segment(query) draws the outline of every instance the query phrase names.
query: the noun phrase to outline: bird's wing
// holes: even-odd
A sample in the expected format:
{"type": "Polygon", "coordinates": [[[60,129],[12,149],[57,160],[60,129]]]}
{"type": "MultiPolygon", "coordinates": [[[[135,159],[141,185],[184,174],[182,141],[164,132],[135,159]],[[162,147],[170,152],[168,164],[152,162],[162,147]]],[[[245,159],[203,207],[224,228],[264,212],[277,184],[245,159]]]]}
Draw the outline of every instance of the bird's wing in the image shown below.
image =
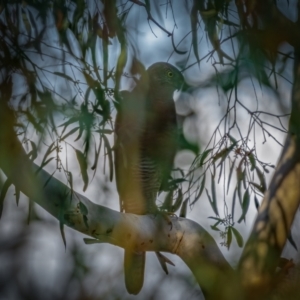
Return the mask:
{"type": "Polygon", "coordinates": [[[135,89],[131,92],[121,92],[122,100],[119,111],[116,118],[115,129],[115,170],[117,187],[120,199],[121,209],[128,213],[141,214],[146,214],[146,201],[143,194],[141,178],[140,177],[140,139],[142,132],[144,119],[143,112],[144,110],[142,106],[143,102],[143,94],[137,89],[135,89]]]}
{"type": "Polygon", "coordinates": [[[148,158],[149,156],[155,162],[157,170],[156,171],[159,176],[159,184],[158,188],[167,188],[167,182],[171,173],[173,166],[174,160],[178,146],[178,133],[176,117],[175,105],[173,99],[169,99],[169,101],[165,99],[168,103],[168,106],[162,110],[158,112],[154,112],[151,122],[147,123],[148,129],[146,129],[148,135],[143,138],[149,140],[143,143],[150,145],[146,149],[148,158]]]}
{"type": "MultiPolygon", "coordinates": [[[[143,99],[143,94],[136,89],[132,92],[122,92],[122,102],[120,105],[119,111],[116,117],[115,130],[115,168],[117,188],[119,194],[121,211],[128,213],[141,214],[146,214],[146,200],[144,196],[142,182],[140,166],[140,140],[142,133],[144,119],[143,114],[144,109],[141,106],[143,99]]],[[[124,272],[126,289],[131,294],[138,294],[142,287],[144,279],[145,257],[145,252],[137,253],[132,249],[125,249],[124,256],[124,272]]]]}

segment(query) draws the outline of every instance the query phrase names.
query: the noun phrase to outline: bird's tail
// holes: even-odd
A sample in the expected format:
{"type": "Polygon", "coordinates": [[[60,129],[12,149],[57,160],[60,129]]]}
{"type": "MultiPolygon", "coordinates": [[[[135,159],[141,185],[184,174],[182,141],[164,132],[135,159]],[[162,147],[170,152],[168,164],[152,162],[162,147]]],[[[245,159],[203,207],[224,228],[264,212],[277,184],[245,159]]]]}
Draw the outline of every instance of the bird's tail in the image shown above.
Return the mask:
{"type": "Polygon", "coordinates": [[[131,294],[135,294],[135,295],[139,293],[143,285],[144,278],[145,258],[146,253],[144,252],[137,253],[129,250],[125,250],[124,259],[124,267],[125,283],[127,291],[131,294]]]}

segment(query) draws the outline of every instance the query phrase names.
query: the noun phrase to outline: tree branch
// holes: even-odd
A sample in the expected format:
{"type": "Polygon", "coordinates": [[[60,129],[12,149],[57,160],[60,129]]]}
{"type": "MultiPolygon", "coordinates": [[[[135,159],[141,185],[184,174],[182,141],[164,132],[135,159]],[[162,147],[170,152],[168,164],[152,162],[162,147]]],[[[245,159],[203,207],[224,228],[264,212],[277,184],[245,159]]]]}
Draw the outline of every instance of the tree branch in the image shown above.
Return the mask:
{"type": "MultiPolygon", "coordinates": [[[[300,173],[300,123],[299,119],[300,113],[300,48],[297,43],[295,50],[294,73],[294,80],[291,98],[292,106],[292,110],[290,119],[289,130],[274,176],[271,181],[269,189],[266,193],[254,224],[252,232],[243,252],[240,262],[239,267],[242,277],[242,285],[250,292],[252,296],[261,295],[268,290],[273,282],[275,269],[278,265],[281,252],[290,233],[290,229],[296,212],[300,203],[300,187],[299,183],[300,173]]],[[[300,18],[296,24],[299,29],[300,18]]],[[[284,17],[280,16],[282,23],[284,17]]],[[[274,6],[272,11],[274,14],[274,6]]],[[[277,20],[273,19],[274,23],[277,20]]]]}
{"type": "Polygon", "coordinates": [[[193,273],[203,292],[207,295],[218,292],[214,287],[217,282],[224,282],[225,278],[232,278],[233,272],[214,240],[204,228],[191,220],[177,217],[171,217],[172,226],[160,215],[137,215],[121,213],[94,203],[84,196],[74,191],[29,160],[12,127],[14,118],[12,112],[7,108],[0,110],[0,123],[2,123],[0,133],[0,144],[6,146],[1,148],[0,157],[0,167],[13,184],[27,196],[41,206],[60,221],[75,230],[95,238],[95,240],[86,239],[86,243],[109,243],[124,248],[130,248],[136,251],[163,251],[178,255],[186,263],[193,273]]]}

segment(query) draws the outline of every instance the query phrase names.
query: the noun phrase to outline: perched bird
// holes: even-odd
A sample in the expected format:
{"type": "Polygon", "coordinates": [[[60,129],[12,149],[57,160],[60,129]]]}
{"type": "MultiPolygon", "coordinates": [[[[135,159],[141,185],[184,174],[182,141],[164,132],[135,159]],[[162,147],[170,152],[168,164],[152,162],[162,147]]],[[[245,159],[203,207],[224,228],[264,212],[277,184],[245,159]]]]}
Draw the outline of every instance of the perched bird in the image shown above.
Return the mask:
{"type": "MultiPolygon", "coordinates": [[[[156,202],[158,192],[166,186],[172,169],[177,145],[177,130],[175,104],[173,98],[174,91],[180,89],[184,83],[184,77],[177,68],[167,63],[160,62],[152,65],[142,74],[134,89],[130,92],[126,91],[121,92],[121,98],[115,124],[115,167],[117,187],[120,200],[121,211],[141,215],[158,213],[156,202]]],[[[138,253],[133,250],[125,249],[124,264],[125,282],[128,292],[132,294],[138,294],[143,285],[145,258],[145,252],[138,253]]],[[[165,262],[172,263],[161,254],[156,254],[163,268],[167,272],[165,262]]]]}

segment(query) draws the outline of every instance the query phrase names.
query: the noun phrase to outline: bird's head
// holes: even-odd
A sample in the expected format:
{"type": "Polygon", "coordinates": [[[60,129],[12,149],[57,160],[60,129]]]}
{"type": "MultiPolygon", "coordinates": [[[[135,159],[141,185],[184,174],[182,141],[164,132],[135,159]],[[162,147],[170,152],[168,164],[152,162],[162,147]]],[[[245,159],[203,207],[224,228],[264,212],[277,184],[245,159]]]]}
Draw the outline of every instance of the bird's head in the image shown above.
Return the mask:
{"type": "Polygon", "coordinates": [[[182,74],[177,68],[172,65],[168,63],[160,62],[159,62],[152,65],[147,69],[147,73],[149,81],[149,86],[163,86],[167,89],[169,89],[173,91],[181,89],[185,83],[185,82],[184,78],[182,74]]]}

